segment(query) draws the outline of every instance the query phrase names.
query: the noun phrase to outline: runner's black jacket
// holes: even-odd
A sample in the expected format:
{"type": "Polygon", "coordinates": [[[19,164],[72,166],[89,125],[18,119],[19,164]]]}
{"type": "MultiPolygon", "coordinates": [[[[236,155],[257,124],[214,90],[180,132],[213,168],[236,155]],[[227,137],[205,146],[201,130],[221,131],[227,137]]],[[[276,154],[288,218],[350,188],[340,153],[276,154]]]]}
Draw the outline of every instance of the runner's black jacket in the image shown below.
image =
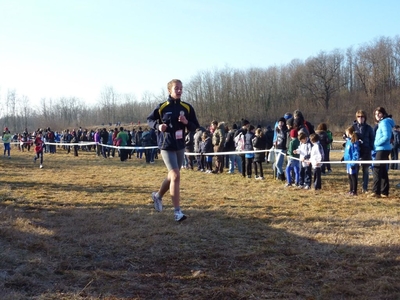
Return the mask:
{"type": "Polygon", "coordinates": [[[147,118],[147,122],[149,126],[157,131],[157,139],[158,145],[161,150],[181,150],[185,148],[185,130],[194,131],[200,126],[193,108],[191,105],[183,101],[169,97],[168,100],[158,105],[150,114],[147,118]],[[189,124],[186,125],[178,121],[179,116],[184,114],[189,124]],[[158,131],[158,126],[164,123],[167,125],[167,130],[163,132],[158,131]],[[176,140],[176,132],[182,129],[182,138],[176,140]]]}

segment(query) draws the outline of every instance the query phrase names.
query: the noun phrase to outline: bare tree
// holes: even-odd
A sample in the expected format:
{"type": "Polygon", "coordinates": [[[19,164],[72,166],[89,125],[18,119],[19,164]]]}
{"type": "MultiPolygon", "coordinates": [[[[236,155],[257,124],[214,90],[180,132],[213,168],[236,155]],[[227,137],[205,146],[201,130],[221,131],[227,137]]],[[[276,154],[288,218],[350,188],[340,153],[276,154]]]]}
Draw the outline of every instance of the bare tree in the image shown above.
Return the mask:
{"type": "Polygon", "coordinates": [[[318,56],[307,60],[305,64],[306,69],[301,82],[301,87],[309,92],[309,93],[318,104],[325,108],[326,111],[329,111],[330,102],[334,94],[339,91],[339,89],[347,84],[345,78],[342,78],[340,72],[344,59],[342,54],[337,49],[330,55],[324,52],[320,52],[318,56]]]}
{"type": "Polygon", "coordinates": [[[119,101],[119,96],[116,92],[112,86],[106,86],[101,93],[100,99],[99,101],[101,112],[102,112],[103,122],[116,122],[117,120],[116,111],[117,105],[119,101]]]}

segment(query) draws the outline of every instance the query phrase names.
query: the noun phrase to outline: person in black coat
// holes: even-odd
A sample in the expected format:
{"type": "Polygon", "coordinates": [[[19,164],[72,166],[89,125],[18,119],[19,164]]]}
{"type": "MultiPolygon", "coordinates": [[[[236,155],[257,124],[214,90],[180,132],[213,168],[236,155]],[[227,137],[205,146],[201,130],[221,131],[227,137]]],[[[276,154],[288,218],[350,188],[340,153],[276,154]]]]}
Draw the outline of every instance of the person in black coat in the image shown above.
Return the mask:
{"type": "MultiPolygon", "coordinates": [[[[254,156],[254,160],[253,165],[254,163],[255,178],[259,180],[264,180],[264,177],[262,164],[265,160],[265,152],[255,152],[254,156]],[[258,175],[258,168],[260,172],[260,173],[259,177],[258,175]]],[[[266,140],[261,128],[257,128],[255,132],[255,136],[252,141],[253,145],[253,148],[255,151],[264,150],[266,149],[266,140]]]]}

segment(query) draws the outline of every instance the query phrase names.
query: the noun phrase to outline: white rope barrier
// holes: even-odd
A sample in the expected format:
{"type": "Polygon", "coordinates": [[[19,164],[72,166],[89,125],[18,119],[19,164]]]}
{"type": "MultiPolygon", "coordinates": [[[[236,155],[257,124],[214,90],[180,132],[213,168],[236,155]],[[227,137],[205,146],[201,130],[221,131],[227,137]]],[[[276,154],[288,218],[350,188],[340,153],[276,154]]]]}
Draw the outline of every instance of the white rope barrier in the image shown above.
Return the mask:
{"type": "MultiPolygon", "coordinates": [[[[279,149],[268,149],[266,150],[240,151],[213,152],[205,153],[185,152],[185,155],[190,156],[198,156],[202,155],[207,156],[232,155],[243,155],[253,153],[261,153],[274,152],[275,156],[283,155],[295,160],[302,161],[298,158],[294,157],[290,157],[279,149]]],[[[44,145],[69,146],[71,147],[76,146],[83,147],[81,146],[98,145],[105,147],[119,149],[141,150],[152,149],[158,149],[158,146],[117,146],[99,143],[93,142],[84,142],[74,143],[56,142],[52,143],[48,142],[45,142],[44,145]]],[[[348,161],[323,161],[320,163],[341,164],[353,163],[362,164],[387,164],[400,163],[400,160],[370,160],[348,161]]],[[[24,143],[33,143],[33,141],[27,141],[25,142],[11,142],[10,144],[20,145],[24,143]]],[[[343,150],[329,150],[332,152],[343,152],[343,150]]],[[[305,162],[309,163],[310,161],[306,160],[305,162]]],[[[333,142],[339,142],[338,140],[333,142]]],[[[339,141],[342,143],[344,141],[339,141]]],[[[0,143],[3,143],[2,140],[0,143]]]]}

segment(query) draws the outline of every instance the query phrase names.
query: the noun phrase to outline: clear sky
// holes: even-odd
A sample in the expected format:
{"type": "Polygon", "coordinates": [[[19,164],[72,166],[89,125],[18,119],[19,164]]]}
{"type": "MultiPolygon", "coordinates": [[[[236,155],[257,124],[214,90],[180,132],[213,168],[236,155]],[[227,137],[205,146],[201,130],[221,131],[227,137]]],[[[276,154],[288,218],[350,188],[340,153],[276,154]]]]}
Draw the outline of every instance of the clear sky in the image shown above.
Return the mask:
{"type": "Polygon", "coordinates": [[[8,90],[15,89],[18,97],[27,96],[33,105],[38,105],[41,98],[78,97],[88,104],[95,104],[106,86],[112,86],[117,93],[135,95],[139,101],[145,92],[160,94],[170,79],[180,78],[184,83],[200,72],[225,68],[246,69],[252,67],[266,68],[275,65],[285,65],[295,58],[304,60],[322,51],[343,50],[372,42],[380,36],[393,37],[400,34],[400,0],[337,0],[333,1],[315,0],[135,0],[0,0],[0,100],[3,104],[8,90]]]}

